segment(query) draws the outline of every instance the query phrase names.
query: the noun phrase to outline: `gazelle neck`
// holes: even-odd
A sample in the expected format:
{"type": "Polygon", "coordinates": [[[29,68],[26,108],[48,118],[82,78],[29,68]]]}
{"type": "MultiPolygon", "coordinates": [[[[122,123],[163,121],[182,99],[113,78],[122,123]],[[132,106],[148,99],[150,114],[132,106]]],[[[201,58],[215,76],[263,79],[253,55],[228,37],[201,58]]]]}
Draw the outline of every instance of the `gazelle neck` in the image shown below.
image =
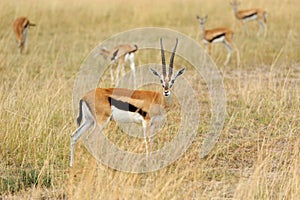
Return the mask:
{"type": "Polygon", "coordinates": [[[170,107],[172,104],[172,94],[168,96],[163,96],[164,103],[165,107],[170,107]]]}
{"type": "Polygon", "coordinates": [[[101,53],[105,58],[109,58],[110,56],[110,51],[107,49],[103,48],[101,49],[101,53]]]}
{"type": "Polygon", "coordinates": [[[202,30],[201,36],[203,40],[205,37],[205,30],[204,25],[201,26],[200,24],[201,32],[202,30]]]}
{"type": "Polygon", "coordinates": [[[238,10],[237,6],[233,6],[232,9],[233,7],[233,11],[236,16],[237,16],[238,10]]]}

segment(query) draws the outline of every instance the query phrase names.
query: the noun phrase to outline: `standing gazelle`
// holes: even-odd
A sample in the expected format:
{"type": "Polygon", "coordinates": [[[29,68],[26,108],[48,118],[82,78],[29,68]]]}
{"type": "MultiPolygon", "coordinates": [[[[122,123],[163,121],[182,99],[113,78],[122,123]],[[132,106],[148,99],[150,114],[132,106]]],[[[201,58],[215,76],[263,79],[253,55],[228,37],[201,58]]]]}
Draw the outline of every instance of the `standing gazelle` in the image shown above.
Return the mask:
{"type": "Polygon", "coordinates": [[[266,37],[267,33],[267,23],[266,25],[267,19],[266,20],[267,14],[263,9],[258,8],[243,10],[238,10],[238,6],[240,5],[240,2],[234,1],[229,3],[231,5],[234,12],[236,18],[243,21],[245,32],[246,30],[247,35],[249,35],[249,33],[247,27],[247,21],[256,20],[258,20],[257,21],[259,25],[259,29],[257,33],[258,36],[263,28],[264,30],[264,37],[266,37]]]}
{"type": "Polygon", "coordinates": [[[97,88],[85,94],[81,99],[79,103],[79,115],[77,119],[78,128],[71,136],[71,149],[70,166],[73,166],[75,153],[75,146],[77,141],[85,131],[92,127],[93,127],[94,131],[96,126],[100,126],[100,130],[103,130],[112,117],[116,122],[129,123],[138,123],[142,124],[145,144],[146,146],[146,159],[148,159],[151,152],[151,137],[153,129],[152,128],[157,120],[162,119],[165,113],[164,109],[170,106],[171,91],[170,91],[177,77],[183,74],[186,68],[181,69],[174,77],[173,74],[173,62],[178,41],[176,38],[176,43],[170,59],[169,71],[167,76],[164,51],[162,41],[160,38],[162,65],[162,75],[152,68],[149,68],[155,76],[159,77],[163,88],[163,93],[145,90],[131,90],[123,88],[97,88]]]}
{"type": "Polygon", "coordinates": [[[35,26],[35,24],[31,23],[30,22],[26,17],[20,17],[16,19],[13,24],[13,28],[16,36],[16,38],[18,45],[19,53],[22,53],[25,45],[25,49],[27,52],[28,38],[28,30],[30,26],[35,26]]]}
{"type": "MultiPolygon", "coordinates": [[[[138,50],[138,46],[136,45],[125,44],[121,44],[110,50],[104,47],[101,47],[100,52],[100,54],[104,56],[104,58],[108,59],[112,61],[117,64],[117,68],[115,73],[116,77],[116,83],[118,83],[119,79],[120,69],[122,74],[123,76],[125,72],[124,70],[125,64],[129,59],[130,65],[130,67],[132,72],[134,84],[133,84],[135,89],[136,87],[135,67],[134,58],[134,53],[138,50]]],[[[112,67],[110,67],[110,73],[112,82],[114,83],[114,78],[113,74],[112,67]]]]}
{"type": "Polygon", "coordinates": [[[223,43],[226,48],[228,52],[226,59],[224,63],[225,67],[227,65],[231,57],[232,51],[236,51],[237,55],[237,66],[240,63],[239,52],[235,45],[233,41],[233,35],[234,35],[233,31],[228,28],[217,28],[209,30],[205,30],[205,23],[207,19],[207,15],[203,18],[197,16],[197,20],[199,21],[201,32],[202,30],[202,40],[209,55],[211,52],[211,44],[214,43],[223,43]]]}

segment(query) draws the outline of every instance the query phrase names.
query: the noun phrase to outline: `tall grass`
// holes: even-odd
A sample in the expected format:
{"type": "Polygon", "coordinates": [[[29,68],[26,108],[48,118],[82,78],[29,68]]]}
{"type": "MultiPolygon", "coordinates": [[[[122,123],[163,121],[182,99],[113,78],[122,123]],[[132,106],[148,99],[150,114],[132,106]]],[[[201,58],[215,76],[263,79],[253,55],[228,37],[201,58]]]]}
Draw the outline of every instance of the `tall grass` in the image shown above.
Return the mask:
{"type": "MultiPolygon", "coordinates": [[[[173,0],[161,1],[121,1],[94,0],[88,1],[33,1],[2,0],[0,4],[1,21],[0,28],[0,197],[12,199],[61,199],[65,198],[74,199],[300,199],[300,125],[300,43],[299,39],[300,19],[296,0],[264,2],[260,1],[243,1],[241,7],[264,7],[268,13],[269,32],[267,38],[255,37],[258,26],[255,22],[249,23],[250,37],[246,37],[241,23],[235,20],[229,4],[221,0],[205,1],[177,1],[173,0]],[[171,165],[157,172],[142,174],[133,174],[116,171],[97,163],[80,142],[77,146],[75,166],[69,169],[69,136],[76,129],[72,109],[72,90],[75,77],[80,65],[90,51],[101,41],[105,40],[113,34],[136,27],[157,26],[172,28],[186,34],[200,42],[199,27],[195,18],[196,14],[202,15],[208,14],[207,28],[227,26],[234,30],[236,43],[241,53],[241,65],[237,68],[234,58],[229,66],[222,67],[226,52],[222,45],[214,45],[212,57],[222,71],[227,97],[227,115],[225,125],[217,145],[207,158],[201,160],[198,155],[200,146],[208,127],[199,127],[197,138],[183,156],[171,165]],[[31,21],[38,25],[29,31],[29,52],[25,55],[18,55],[12,31],[12,23],[15,18],[22,15],[28,16],[31,21]]],[[[199,91],[199,101],[202,105],[201,114],[203,122],[210,122],[209,98],[200,77],[193,77],[193,72],[187,72],[186,76],[194,80],[193,84],[199,91]]],[[[137,63],[142,61],[137,52],[137,63]]],[[[110,129],[118,131],[114,125],[110,129]]]]}

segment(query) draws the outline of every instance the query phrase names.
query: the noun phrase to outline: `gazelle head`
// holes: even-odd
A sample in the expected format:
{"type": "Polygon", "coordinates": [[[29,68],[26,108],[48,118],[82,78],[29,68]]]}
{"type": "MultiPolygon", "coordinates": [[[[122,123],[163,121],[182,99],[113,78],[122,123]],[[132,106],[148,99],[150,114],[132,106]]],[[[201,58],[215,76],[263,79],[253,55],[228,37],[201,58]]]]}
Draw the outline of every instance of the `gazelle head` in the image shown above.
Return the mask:
{"type": "Polygon", "coordinates": [[[235,0],[234,0],[230,2],[231,7],[233,8],[234,12],[237,12],[237,9],[240,4],[241,3],[235,0]]]}
{"type": "Polygon", "coordinates": [[[159,77],[160,79],[161,84],[163,88],[163,95],[167,97],[171,95],[170,89],[171,89],[177,77],[183,74],[185,70],[185,68],[183,68],[177,72],[178,73],[174,76],[172,76],[173,74],[173,64],[176,50],[178,42],[178,40],[176,37],[176,43],[171,56],[170,58],[169,69],[169,71],[167,75],[166,69],[166,65],[164,51],[162,40],[162,37],[160,40],[161,49],[162,65],[162,75],[160,75],[157,71],[152,68],[150,68],[150,69],[154,75],[159,77]]]}
{"type": "Polygon", "coordinates": [[[200,26],[201,29],[204,30],[204,26],[208,17],[208,15],[204,15],[206,16],[203,18],[201,18],[201,17],[197,15],[196,17],[199,22],[200,26]]]}

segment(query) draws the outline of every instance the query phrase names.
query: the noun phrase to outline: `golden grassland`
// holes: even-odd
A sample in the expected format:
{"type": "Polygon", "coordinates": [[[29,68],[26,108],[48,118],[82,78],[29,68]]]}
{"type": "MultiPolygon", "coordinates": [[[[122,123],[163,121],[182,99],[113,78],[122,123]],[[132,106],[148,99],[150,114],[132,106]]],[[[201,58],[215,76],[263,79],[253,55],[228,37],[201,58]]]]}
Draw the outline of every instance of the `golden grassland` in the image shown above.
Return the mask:
{"type": "MultiPolygon", "coordinates": [[[[1,20],[0,25],[0,189],[0,199],[129,199],[300,199],[300,41],[299,37],[300,25],[299,3],[295,0],[251,1],[243,1],[241,7],[264,7],[268,13],[268,37],[264,38],[255,36],[258,26],[254,21],[249,23],[250,37],[245,36],[242,24],[235,19],[228,2],[219,0],[207,1],[202,0],[130,1],[109,1],[105,0],[75,1],[1,0],[0,5],[1,20]],[[199,159],[199,151],[210,120],[209,96],[201,78],[193,77],[193,73],[189,71],[184,75],[194,81],[193,84],[198,90],[203,126],[199,127],[196,139],[181,158],[171,165],[153,173],[137,174],[125,173],[114,170],[97,163],[80,141],[77,146],[75,167],[69,168],[69,143],[70,135],[76,128],[72,106],[72,96],[74,80],[81,64],[92,49],[102,41],[119,32],[139,27],[166,27],[179,31],[200,42],[199,27],[196,14],[203,15],[208,14],[207,28],[226,26],[234,30],[236,43],[241,53],[241,66],[236,66],[235,55],[228,67],[221,66],[227,53],[222,45],[214,45],[212,56],[222,73],[227,97],[227,113],[223,130],[216,146],[206,159],[199,159]],[[25,55],[18,54],[12,28],[14,18],[25,15],[38,25],[29,31],[29,52],[25,55]]],[[[112,124],[107,129],[117,133],[111,137],[122,141],[122,135],[116,126],[112,124]]],[[[171,140],[172,136],[167,132],[161,135],[156,148],[163,144],[163,140],[171,140]]],[[[139,150],[143,150],[142,140],[127,141],[128,145],[141,145],[139,150]]],[[[136,56],[137,65],[146,59],[139,51],[136,56]]],[[[156,60],[151,62],[160,63],[159,55],[156,60]]]]}

